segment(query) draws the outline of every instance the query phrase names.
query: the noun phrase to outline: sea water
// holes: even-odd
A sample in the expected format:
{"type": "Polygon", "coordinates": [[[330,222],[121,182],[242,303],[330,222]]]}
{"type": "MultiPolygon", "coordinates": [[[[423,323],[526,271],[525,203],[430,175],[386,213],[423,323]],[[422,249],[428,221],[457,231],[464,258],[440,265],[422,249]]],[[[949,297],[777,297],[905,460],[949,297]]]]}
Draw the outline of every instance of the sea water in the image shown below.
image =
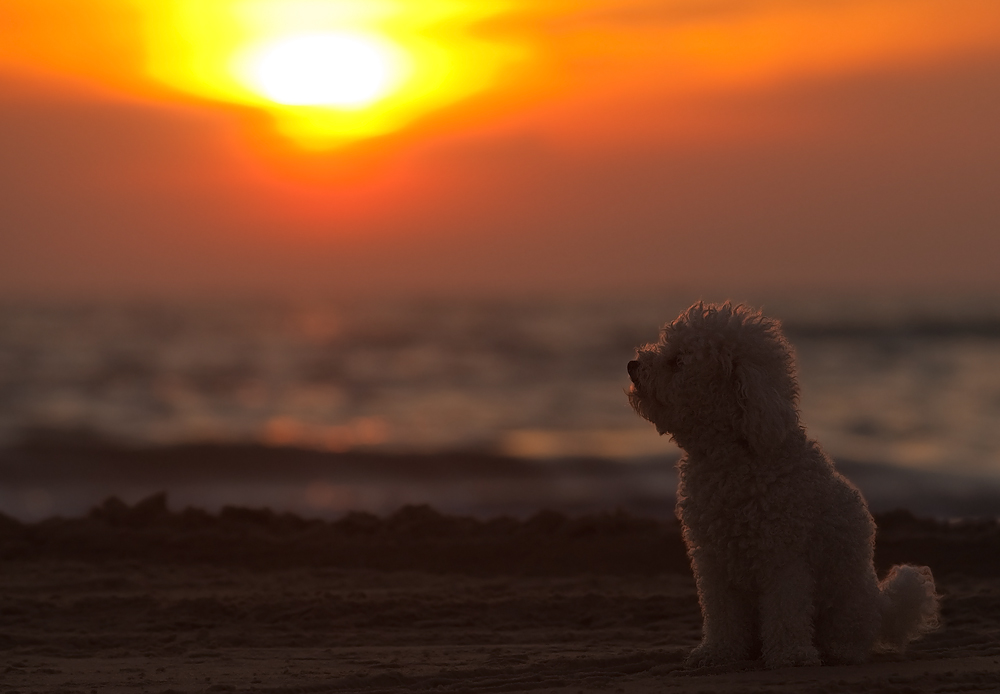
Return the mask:
{"type": "MultiPolygon", "coordinates": [[[[625,365],[639,345],[656,340],[658,329],[696,298],[677,295],[655,299],[526,300],[294,301],[50,305],[8,304],[0,309],[0,446],[12,447],[29,440],[108,441],[136,447],[203,442],[297,447],[329,451],[422,452],[477,450],[539,462],[593,457],[627,466],[676,456],[674,445],[631,411],[623,394],[629,383],[625,365]]],[[[764,309],[782,321],[799,359],[802,418],[810,432],[835,459],[997,482],[1000,475],[1000,302],[991,296],[953,298],[829,297],[768,298],[764,309]]]]}

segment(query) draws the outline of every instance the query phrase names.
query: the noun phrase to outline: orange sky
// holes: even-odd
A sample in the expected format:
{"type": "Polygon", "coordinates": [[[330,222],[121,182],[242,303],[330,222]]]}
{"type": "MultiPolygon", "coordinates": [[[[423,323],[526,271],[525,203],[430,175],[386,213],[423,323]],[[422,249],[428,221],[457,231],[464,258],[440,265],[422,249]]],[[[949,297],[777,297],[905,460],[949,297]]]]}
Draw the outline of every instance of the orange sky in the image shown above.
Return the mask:
{"type": "MultiPolygon", "coordinates": [[[[1000,96],[1000,5],[993,0],[612,0],[459,2],[452,0],[5,0],[0,23],[0,172],[0,292],[8,296],[406,292],[629,292],[656,286],[725,292],[769,288],[1000,288],[1000,96]],[[342,37],[385,51],[385,87],[370,104],[277,104],[257,79],[274,48],[302,36],[342,37]]],[[[294,81],[309,71],[295,63],[276,79],[294,81]]],[[[357,72],[365,56],[347,60],[357,72]]]]}

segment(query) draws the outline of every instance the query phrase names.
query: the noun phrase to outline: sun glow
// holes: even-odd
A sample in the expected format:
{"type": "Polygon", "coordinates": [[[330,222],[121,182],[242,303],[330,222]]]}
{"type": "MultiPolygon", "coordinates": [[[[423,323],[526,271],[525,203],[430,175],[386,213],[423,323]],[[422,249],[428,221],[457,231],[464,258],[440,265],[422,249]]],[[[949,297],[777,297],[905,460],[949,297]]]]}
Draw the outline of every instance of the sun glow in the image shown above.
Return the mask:
{"type": "Polygon", "coordinates": [[[279,131],[306,149],[327,149],[394,131],[433,111],[493,87],[506,67],[524,59],[524,48],[479,37],[469,28],[497,14],[504,5],[494,0],[472,3],[452,0],[212,0],[175,0],[143,4],[147,30],[147,72],[159,82],[200,97],[258,108],[272,114],[279,131]]]}
{"type": "Polygon", "coordinates": [[[531,120],[549,137],[591,143],[645,140],[646,136],[682,137],[689,127],[698,132],[716,131],[717,126],[697,115],[684,126],[674,117],[706,96],[764,90],[785,83],[836,78],[841,75],[916,69],[995,53],[1000,45],[1000,4],[994,0],[857,0],[817,3],[766,2],[757,0],[700,3],[687,0],[275,0],[0,0],[0,75],[64,77],[106,93],[158,104],[185,104],[240,120],[246,140],[284,155],[288,149],[274,130],[302,149],[323,151],[398,132],[388,146],[494,122],[522,128],[531,120]]]}
{"type": "Polygon", "coordinates": [[[397,86],[405,76],[403,56],[392,45],[378,37],[344,33],[319,33],[288,37],[266,45],[246,59],[248,71],[247,79],[251,86],[276,103],[291,106],[329,106],[350,109],[363,108],[379,100],[397,86]]]}

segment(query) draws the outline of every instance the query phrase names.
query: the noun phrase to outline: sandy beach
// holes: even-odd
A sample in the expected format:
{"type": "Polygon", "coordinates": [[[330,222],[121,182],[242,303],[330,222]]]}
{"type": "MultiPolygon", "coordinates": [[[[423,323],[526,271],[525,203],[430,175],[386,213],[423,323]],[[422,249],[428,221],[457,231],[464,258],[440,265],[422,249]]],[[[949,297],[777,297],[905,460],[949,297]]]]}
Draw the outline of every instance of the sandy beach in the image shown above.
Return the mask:
{"type": "Polygon", "coordinates": [[[0,685],[5,692],[492,692],[496,691],[583,692],[996,692],[1000,686],[1000,529],[995,522],[941,523],[917,519],[905,512],[879,516],[878,568],[902,561],[930,564],[944,596],[944,628],[916,643],[905,655],[881,654],[859,667],[817,667],[765,672],[753,661],[725,670],[684,670],[681,660],[699,638],[700,618],[693,584],[675,523],[617,513],[575,517],[544,511],[524,521],[507,518],[488,520],[443,515],[426,506],[407,507],[386,518],[357,512],[331,522],[230,507],[215,515],[192,509],[173,513],[162,495],[131,506],[110,499],[83,518],[23,524],[5,517],[0,524],[0,651],[3,655],[0,685]]]}

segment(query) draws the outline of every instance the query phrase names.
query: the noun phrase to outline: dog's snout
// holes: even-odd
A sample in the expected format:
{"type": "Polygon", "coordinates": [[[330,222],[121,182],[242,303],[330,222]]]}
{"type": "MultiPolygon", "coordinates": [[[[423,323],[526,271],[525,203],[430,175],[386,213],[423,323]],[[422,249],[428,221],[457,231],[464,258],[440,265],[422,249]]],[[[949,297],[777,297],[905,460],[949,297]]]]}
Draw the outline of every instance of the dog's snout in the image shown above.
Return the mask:
{"type": "Polygon", "coordinates": [[[627,370],[630,378],[634,383],[637,382],[639,368],[640,364],[637,360],[630,360],[627,365],[627,370]]]}

